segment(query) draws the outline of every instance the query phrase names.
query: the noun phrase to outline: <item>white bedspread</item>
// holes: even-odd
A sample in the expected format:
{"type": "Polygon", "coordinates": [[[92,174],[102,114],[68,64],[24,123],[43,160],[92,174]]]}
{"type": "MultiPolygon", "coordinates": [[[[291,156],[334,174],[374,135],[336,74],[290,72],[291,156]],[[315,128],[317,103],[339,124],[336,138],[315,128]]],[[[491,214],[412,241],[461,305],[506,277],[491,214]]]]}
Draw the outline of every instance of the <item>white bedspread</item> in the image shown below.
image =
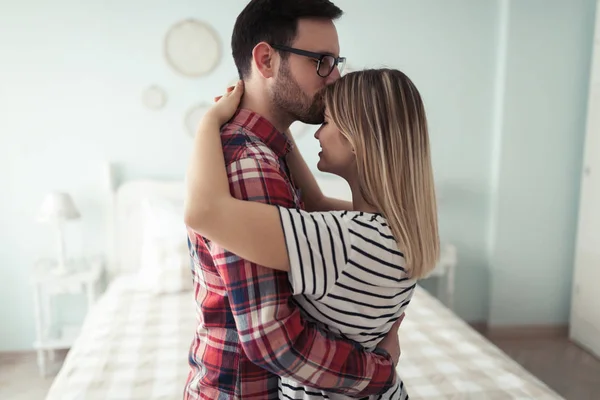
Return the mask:
{"type": "MultiPolygon", "coordinates": [[[[195,308],[192,292],[158,296],[128,291],[126,281],[114,282],[88,316],[81,335],[69,353],[47,396],[46,400],[86,400],[181,399],[188,371],[187,356],[195,326],[195,308]]],[[[400,332],[402,353],[398,369],[407,387],[411,399],[498,399],[561,399],[557,395],[486,340],[422,289],[418,289],[409,308],[400,332]]]]}
{"type": "Polygon", "coordinates": [[[187,355],[195,327],[195,306],[192,292],[164,295],[153,295],[127,290],[127,281],[122,280],[114,283],[90,312],[80,336],[69,353],[47,396],[47,400],[144,399],[181,399],[188,371],[187,355]]]}

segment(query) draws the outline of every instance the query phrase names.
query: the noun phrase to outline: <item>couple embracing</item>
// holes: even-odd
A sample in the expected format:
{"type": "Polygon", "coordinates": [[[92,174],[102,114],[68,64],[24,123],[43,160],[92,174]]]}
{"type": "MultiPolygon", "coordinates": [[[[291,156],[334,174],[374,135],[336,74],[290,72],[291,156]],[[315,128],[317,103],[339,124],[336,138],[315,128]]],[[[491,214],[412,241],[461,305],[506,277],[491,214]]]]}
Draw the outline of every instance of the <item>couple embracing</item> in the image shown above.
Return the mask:
{"type": "Polygon", "coordinates": [[[189,353],[190,372],[185,387],[184,399],[331,399],[354,398],[408,399],[408,393],[395,369],[400,353],[397,330],[412,297],[416,282],[434,268],[439,252],[436,204],[426,117],[420,94],[408,76],[395,69],[362,70],[339,76],[346,60],[341,56],[335,22],[343,12],[329,0],[251,0],[237,18],[232,37],[232,54],[242,80],[220,97],[203,118],[198,128],[188,172],[185,214],[199,322],[189,353]],[[346,179],[352,193],[352,202],[325,197],[295,143],[289,128],[294,121],[320,125],[315,135],[321,147],[317,169],[346,179]]]}

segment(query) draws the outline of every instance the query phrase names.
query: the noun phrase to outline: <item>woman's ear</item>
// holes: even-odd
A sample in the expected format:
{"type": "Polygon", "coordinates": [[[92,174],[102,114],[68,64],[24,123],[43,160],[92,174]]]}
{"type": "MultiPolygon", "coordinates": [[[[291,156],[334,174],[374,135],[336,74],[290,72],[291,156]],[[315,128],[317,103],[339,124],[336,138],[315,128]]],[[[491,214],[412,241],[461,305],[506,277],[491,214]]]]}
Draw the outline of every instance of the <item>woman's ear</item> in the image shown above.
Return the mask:
{"type": "Polygon", "coordinates": [[[354,142],[351,138],[346,135],[344,135],[347,141],[349,146],[350,146],[351,151],[355,156],[356,154],[356,147],[354,142]]]}

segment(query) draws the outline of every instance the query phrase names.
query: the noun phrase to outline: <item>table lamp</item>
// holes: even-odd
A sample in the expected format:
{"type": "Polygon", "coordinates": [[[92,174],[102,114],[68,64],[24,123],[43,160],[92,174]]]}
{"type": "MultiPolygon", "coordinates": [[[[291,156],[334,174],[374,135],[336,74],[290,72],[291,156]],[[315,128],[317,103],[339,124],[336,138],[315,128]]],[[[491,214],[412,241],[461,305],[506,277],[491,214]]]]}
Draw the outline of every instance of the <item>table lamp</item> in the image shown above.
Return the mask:
{"type": "Polygon", "coordinates": [[[81,216],[71,197],[68,193],[60,192],[51,192],[46,195],[40,208],[38,216],[38,221],[44,223],[51,223],[55,225],[58,233],[58,265],[52,272],[58,275],[62,275],[67,272],[66,265],[64,231],[64,221],[77,219],[81,216]]]}

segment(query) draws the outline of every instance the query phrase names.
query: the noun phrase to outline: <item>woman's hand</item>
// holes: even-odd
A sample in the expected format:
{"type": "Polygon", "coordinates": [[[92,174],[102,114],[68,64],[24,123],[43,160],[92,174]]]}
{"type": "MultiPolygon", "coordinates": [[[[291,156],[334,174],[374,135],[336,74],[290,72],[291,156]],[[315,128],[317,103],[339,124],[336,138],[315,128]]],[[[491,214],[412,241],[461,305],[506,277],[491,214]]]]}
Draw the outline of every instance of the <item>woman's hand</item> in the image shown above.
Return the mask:
{"type": "Polygon", "coordinates": [[[243,81],[240,80],[235,86],[229,87],[224,95],[215,98],[215,104],[209,109],[205,115],[205,117],[210,118],[218,122],[220,126],[225,124],[233,117],[239,106],[243,93],[243,81]]]}

